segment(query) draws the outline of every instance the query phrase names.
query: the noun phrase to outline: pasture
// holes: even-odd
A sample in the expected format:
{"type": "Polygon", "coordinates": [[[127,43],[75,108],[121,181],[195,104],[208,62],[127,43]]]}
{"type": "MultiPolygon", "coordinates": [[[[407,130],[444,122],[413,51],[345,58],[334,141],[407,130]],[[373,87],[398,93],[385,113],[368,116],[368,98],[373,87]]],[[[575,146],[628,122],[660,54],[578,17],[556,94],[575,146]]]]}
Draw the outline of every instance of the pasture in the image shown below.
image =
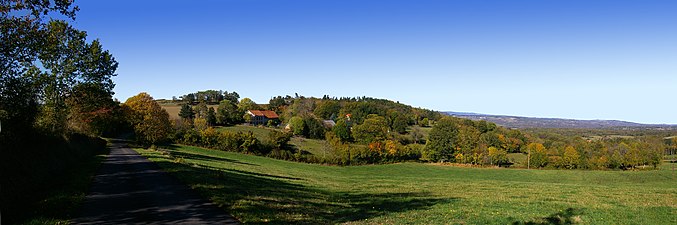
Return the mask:
{"type": "Polygon", "coordinates": [[[489,168],[464,168],[415,163],[340,167],[298,163],[236,153],[176,145],[160,151],[136,149],[142,154],[245,223],[258,224],[316,224],[337,223],[360,224],[529,224],[578,222],[588,224],[677,224],[677,172],[672,170],[672,165],[662,164],[659,170],[643,171],[534,170],[489,168]]]}

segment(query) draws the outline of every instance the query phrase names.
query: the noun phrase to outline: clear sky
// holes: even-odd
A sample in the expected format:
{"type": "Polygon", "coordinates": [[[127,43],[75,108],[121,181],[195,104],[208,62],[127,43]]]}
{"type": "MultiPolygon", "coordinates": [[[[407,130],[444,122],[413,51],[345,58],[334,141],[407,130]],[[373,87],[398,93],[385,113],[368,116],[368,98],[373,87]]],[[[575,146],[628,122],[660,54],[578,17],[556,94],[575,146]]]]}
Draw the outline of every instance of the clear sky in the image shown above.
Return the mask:
{"type": "Polygon", "coordinates": [[[73,26],[88,31],[90,38],[99,38],[120,64],[115,79],[115,97],[122,101],[140,92],[147,92],[156,98],[169,98],[196,91],[209,89],[234,91],[259,103],[267,103],[270,98],[277,95],[332,96],[367,96],[389,99],[416,106],[442,111],[475,112],[493,114],[582,119],[616,119],[636,122],[677,124],[677,1],[563,0],[556,1],[420,0],[403,1],[387,0],[222,0],[200,1],[79,0],[75,3],[81,8],[73,26]]]}

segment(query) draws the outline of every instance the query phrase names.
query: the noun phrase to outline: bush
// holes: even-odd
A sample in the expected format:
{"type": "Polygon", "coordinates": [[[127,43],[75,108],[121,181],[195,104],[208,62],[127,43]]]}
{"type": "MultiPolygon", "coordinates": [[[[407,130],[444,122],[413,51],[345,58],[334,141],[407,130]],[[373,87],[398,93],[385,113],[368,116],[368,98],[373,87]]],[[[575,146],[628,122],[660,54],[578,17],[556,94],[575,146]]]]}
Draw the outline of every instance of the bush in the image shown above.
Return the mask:
{"type": "Polygon", "coordinates": [[[292,134],[288,132],[272,131],[269,134],[269,143],[268,143],[272,149],[289,149],[288,142],[291,140],[292,134]]]}

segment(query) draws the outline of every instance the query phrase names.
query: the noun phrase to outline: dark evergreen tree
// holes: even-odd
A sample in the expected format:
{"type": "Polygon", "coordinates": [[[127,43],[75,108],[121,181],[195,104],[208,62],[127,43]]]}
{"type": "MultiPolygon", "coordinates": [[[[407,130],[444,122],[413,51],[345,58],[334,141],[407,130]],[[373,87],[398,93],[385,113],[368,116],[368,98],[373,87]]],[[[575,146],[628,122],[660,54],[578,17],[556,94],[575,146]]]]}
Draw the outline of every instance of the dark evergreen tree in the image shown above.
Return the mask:
{"type": "Polygon", "coordinates": [[[215,125],[217,121],[216,119],[216,115],[215,111],[213,107],[209,107],[207,114],[206,119],[208,125],[211,126],[215,125]]]}
{"type": "Polygon", "coordinates": [[[184,119],[194,119],[195,117],[195,113],[189,105],[190,104],[183,104],[181,107],[179,114],[180,117],[184,119]]]}

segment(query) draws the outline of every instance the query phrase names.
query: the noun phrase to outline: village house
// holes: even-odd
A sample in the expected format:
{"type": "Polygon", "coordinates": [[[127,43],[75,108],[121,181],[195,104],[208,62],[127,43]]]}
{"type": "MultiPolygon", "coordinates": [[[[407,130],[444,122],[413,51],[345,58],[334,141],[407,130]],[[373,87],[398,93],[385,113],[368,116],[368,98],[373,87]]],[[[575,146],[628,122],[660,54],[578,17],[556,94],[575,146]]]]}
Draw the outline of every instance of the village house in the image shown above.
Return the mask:
{"type": "Polygon", "coordinates": [[[279,117],[274,111],[264,110],[247,110],[249,111],[245,112],[251,116],[251,124],[254,125],[267,125],[268,121],[274,120],[276,124],[277,123],[279,122],[279,117]]]}

